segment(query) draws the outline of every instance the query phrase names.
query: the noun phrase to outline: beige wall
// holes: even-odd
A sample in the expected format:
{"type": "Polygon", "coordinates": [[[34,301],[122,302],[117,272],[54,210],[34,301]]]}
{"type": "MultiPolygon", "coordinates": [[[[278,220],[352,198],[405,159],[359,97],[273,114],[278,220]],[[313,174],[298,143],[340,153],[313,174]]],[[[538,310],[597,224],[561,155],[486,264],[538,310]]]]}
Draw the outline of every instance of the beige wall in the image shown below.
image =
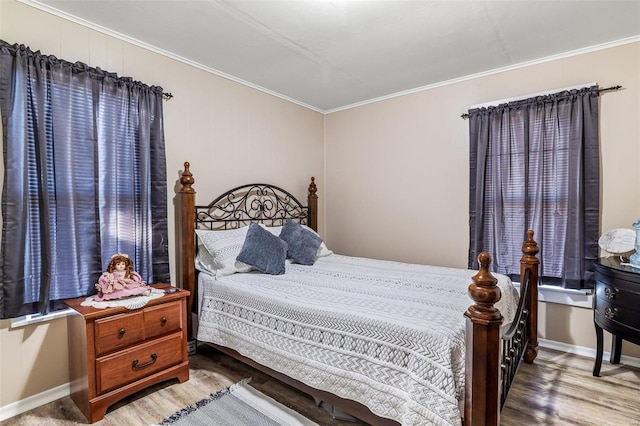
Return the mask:
{"type": "MultiPolygon", "coordinates": [[[[320,225],[323,221],[324,181],[323,133],[323,115],[319,113],[171,59],[11,0],[0,0],[0,38],[10,43],[19,43],[72,62],[79,61],[154,85],[159,85],[175,97],[164,104],[164,112],[169,198],[168,213],[170,237],[174,235],[174,189],[185,161],[189,161],[196,181],[197,202],[209,202],[212,196],[234,186],[255,181],[263,181],[287,188],[296,196],[305,199],[310,176],[315,176],[319,189],[320,225]]],[[[64,384],[68,381],[66,319],[60,319],[45,324],[10,330],[8,320],[0,321],[0,407],[64,384]]],[[[175,241],[170,241],[170,252],[172,279],[175,283],[175,241]]]]}
{"type": "MultiPolygon", "coordinates": [[[[601,231],[622,227],[629,228],[640,214],[640,44],[638,42],[482,77],[325,115],[326,172],[326,239],[331,249],[343,254],[437,264],[456,267],[466,267],[469,240],[468,233],[468,122],[459,117],[472,105],[597,81],[602,88],[620,84],[625,90],[603,94],[600,99],[601,167],[601,231]]],[[[540,323],[541,337],[578,346],[595,347],[592,310],[542,303],[540,323]]],[[[640,347],[625,342],[623,354],[640,357],[640,347]]]]}

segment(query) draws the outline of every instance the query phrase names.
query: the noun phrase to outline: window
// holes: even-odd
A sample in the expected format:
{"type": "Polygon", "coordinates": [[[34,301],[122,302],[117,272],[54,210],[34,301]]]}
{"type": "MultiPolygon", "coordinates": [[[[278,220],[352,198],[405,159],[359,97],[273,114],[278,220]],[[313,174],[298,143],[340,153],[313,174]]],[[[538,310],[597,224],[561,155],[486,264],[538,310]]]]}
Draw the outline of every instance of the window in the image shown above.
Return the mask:
{"type": "Polygon", "coordinates": [[[539,246],[541,283],[576,289],[593,287],[593,261],[598,254],[599,195],[598,100],[598,87],[594,86],[505,104],[494,107],[469,110],[470,126],[470,236],[469,267],[475,267],[478,254],[482,251],[491,252],[493,271],[514,276],[519,274],[522,243],[527,229],[533,229],[539,246]]]}
{"type": "Polygon", "coordinates": [[[45,313],[63,306],[61,300],[95,293],[94,285],[113,253],[127,253],[146,282],[169,282],[166,206],[166,175],[162,113],[162,90],[79,63],[74,64],[35,52],[24,46],[8,44],[0,40],[0,107],[4,130],[4,163],[5,171],[2,203],[3,225],[0,259],[1,288],[0,318],[9,318],[34,313],[45,313]]]}

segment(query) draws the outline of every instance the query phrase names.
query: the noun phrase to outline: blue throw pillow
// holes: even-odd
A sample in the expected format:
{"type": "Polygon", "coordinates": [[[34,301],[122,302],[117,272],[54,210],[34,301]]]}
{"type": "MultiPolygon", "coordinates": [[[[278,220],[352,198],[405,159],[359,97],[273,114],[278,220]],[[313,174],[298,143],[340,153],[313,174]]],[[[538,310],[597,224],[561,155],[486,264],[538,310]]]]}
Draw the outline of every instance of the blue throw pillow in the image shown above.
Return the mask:
{"type": "Polygon", "coordinates": [[[293,220],[288,219],[282,229],[279,237],[288,244],[287,256],[297,263],[304,265],[313,265],[315,261],[316,255],[323,240],[318,235],[303,227],[298,223],[293,220]]]}
{"type": "Polygon", "coordinates": [[[254,267],[264,273],[275,275],[285,274],[285,268],[287,248],[287,243],[283,240],[264,229],[256,223],[252,222],[249,226],[245,240],[236,260],[243,262],[254,267]]]}

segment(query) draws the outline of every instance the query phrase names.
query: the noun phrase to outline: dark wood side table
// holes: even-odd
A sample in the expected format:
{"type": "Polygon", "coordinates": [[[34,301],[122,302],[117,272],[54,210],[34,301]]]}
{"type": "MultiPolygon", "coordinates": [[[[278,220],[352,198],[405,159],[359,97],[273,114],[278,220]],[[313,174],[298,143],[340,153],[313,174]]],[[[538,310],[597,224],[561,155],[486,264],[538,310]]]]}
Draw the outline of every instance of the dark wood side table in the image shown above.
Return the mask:
{"type": "MultiPolygon", "coordinates": [[[[91,424],[103,418],[109,406],[130,395],[153,384],[174,378],[182,382],[189,380],[189,363],[187,354],[186,301],[189,291],[183,289],[149,301],[143,308],[130,310],[122,307],[100,309],[81,305],[86,296],[64,302],[76,311],[67,318],[69,353],[69,370],[71,386],[71,397],[91,424]]],[[[176,289],[167,284],[154,284],[153,287],[163,290],[176,289]]]]}
{"type": "Polygon", "coordinates": [[[593,376],[599,376],[601,367],[603,352],[603,328],[612,334],[612,346],[610,360],[611,364],[619,364],[623,339],[640,345],[640,269],[622,265],[617,256],[597,259],[594,263],[595,269],[595,293],[594,322],[597,340],[597,353],[593,372],[593,376]]]}

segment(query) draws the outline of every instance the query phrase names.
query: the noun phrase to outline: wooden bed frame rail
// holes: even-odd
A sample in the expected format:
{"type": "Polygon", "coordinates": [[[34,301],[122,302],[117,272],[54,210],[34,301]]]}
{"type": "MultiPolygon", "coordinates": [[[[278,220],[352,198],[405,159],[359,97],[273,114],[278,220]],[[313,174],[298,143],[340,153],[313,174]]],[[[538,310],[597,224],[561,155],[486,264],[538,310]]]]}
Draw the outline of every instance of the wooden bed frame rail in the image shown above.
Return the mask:
{"type": "MultiPolygon", "coordinates": [[[[469,295],[474,302],[464,314],[466,318],[466,351],[464,426],[499,425],[501,408],[505,401],[510,386],[513,381],[521,359],[531,364],[537,355],[538,260],[536,256],[538,248],[533,238],[533,231],[529,230],[522,249],[520,280],[520,300],[515,318],[509,330],[501,335],[503,317],[494,305],[502,296],[496,280],[489,271],[491,257],[486,252],[479,255],[479,270],[469,286],[469,295]]],[[[187,302],[188,312],[193,312],[194,299],[197,295],[195,263],[196,245],[195,237],[196,217],[195,191],[192,186],[195,181],[186,161],[180,180],[181,186],[178,196],[179,203],[178,212],[180,225],[177,230],[180,246],[179,285],[192,293],[187,302]]],[[[398,424],[394,421],[376,416],[365,406],[354,401],[342,399],[326,392],[317,390],[287,376],[256,363],[233,350],[213,345],[218,349],[304,392],[317,397],[362,420],[375,425],[398,424]]],[[[317,188],[313,176],[309,185],[307,201],[308,211],[301,213],[308,226],[317,231],[317,188]]],[[[192,340],[192,315],[188,315],[188,339],[192,340]]]]}

